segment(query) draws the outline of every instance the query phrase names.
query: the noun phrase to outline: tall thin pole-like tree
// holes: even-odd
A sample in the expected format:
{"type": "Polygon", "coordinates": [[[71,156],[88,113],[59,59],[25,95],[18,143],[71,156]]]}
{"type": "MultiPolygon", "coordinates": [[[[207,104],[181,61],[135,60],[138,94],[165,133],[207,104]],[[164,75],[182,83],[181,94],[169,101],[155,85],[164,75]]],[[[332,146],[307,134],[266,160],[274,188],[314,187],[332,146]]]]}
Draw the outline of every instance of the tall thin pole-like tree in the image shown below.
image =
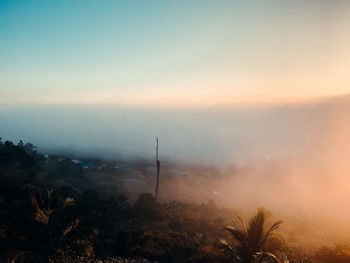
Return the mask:
{"type": "Polygon", "coordinates": [[[159,182],[160,166],[160,162],[158,158],[158,149],[159,145],[158,141],[158,137],[156,137],[156,157],[157,173],[156,183],[155,194],[155,199],[157,199],[159,190],[159,182]]]}

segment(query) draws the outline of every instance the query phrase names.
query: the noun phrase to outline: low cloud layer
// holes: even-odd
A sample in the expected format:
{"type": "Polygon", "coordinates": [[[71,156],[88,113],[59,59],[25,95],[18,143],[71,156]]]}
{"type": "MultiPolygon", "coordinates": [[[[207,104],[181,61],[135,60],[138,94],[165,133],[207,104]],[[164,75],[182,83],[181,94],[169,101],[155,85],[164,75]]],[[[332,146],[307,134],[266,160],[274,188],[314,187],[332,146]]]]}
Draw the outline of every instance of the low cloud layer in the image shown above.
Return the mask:
{"type": "MultiPolygon", "coordinates": [[[[72,152],[81,155],[113,159],[118,158],[133,158],[154,159],[155,136],[160,137],[160,155],[162,162],[175,161],[191,164],[213,165],[219,167],[220,175],[215,179],[197,181],[198,188],[188,185],[188,181],[176,181],[168,182],[170,191],[178,195],[182,192],[184,196],[196,195],[199,200],[212,197],[224,204],[241,209],[252,210],[260,206],[264,206],[281,216],[299,223],[299,232],[303,232],[303,228],[313,229],[313,239],[348,242],[350,214],[348,203],[350,196],[350,96],[328,99],[298,104],[216,108],[171,109],[103,106],[51,105],[0,105],[0,135],[3,139],[20,140],[34,143],[41,151],[72,152]],[[218,193],[213,197],[213,190],[218,193]]],[[[165,181],[162,187],[167,187],[165,181]]]]}
{"type": "Polygon", "coordinates": [[[105,106],[97,105],[93,106],[87,105],[0,105],[0,134],[5,139],[31,141],[43,150],[65,150],[93,156],[99,154],[106,158],[125,157],[153,158],[154,154],[155,136],[160,138],[161,157],[165,159],[209,164],[228,164],[234,162],[243,162],[250,158],[265,158],[304,154],[318,155],[332,146],[328,136],[339,137],[337,133],[344,133],[350,98],[345,97],[309,103],[272,106],[177,109],[105,106]]]}

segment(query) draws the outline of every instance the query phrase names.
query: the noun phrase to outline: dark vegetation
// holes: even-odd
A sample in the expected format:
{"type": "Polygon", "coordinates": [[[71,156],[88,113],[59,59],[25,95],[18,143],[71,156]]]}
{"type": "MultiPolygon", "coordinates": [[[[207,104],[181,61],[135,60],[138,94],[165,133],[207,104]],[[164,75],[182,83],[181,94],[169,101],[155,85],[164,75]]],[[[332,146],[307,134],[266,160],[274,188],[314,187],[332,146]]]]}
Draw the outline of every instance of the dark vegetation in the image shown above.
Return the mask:
{"type": "Polygon", "coordinates": [[[276,231],[282,222],[273,220],[269,212],[262,208],[246,223],[234,210],[218,207],[212,200],[199,205],[177,202],[157,202],[151,193],[141,194],[136,201],[132,202],[124,195],[107,196],[90,189],[91,185],[84,174],[84,170],[70,159],[53,155],[45,156],[37,152],[33,145],[20,142],[16,145],[8,141],[4,142],[0,141],[0,262],[175,262],[238,262],[242,263],[257,262],[280,262],[303,263],[312,262],[337,263],[350,262],[350,250],[347,246],[323,247],[313,252],[305,253],[302,248],[289,245],[276,231]],[[133,261],[125,259],[134,257],[133,261]],[[58,179],[65,183],[60,184],[58,179]]]}

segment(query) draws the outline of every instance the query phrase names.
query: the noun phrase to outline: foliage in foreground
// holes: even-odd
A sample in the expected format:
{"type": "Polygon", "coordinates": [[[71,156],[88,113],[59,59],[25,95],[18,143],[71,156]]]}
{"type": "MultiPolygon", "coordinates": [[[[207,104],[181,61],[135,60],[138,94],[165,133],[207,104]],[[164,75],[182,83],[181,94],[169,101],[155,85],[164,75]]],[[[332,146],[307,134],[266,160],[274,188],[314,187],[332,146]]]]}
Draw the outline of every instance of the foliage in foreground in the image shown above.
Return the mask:
{"type": "Polygon", "coordinates": [[[280,261],[272,252],[268,250],[267,243],[272,237],[272,233],[278,228],[282,221],[278,221],[274,222],[270,228],[266,230],[265,228],[266,215],[264,209],[259,209],[257,213],[252,217],[247,226],[242,218],[238,216],[238,218],[242,226],[242,229],[237,229],[231,226],[226,227],[225,230],[229,231],[229,232],[234,240],[233,242],[228,241],[225,239],[220,239],[221,244],[228,250],[232,253],[233,261],[237,262],[248,263],[256,261],[256,262],[260,262],[264,260],[269,260],[273,262],[279,263],[280,261]]]}
{"type": "Polygon", "coordinates": [[[133,205],[125,195],[114,198],[100,198],[98,193],[92,190],[72,189],[73,182],[79,185],[85,178],[80,168],[69,159],[61,160],[54,156],[47,158],[36,152],[33,145],[20,143],[16,145],[10,142],[2,143],[0,139],[0,262],[25,262],[30,263],[51,262],[55,263],[64,262],[72,263],[79,262],[145,262],[149,261],[166,262],[194,262],[209,263],[250,262],[331,263],[350,263],[350,249],[345,246],[337,246],[333,248],[322,247],[313,255],[304,253],[302,249],[291,247],[279,236],[271,234],[281,225],[280,221],[271,224],[270,228],[265,228],[266,214],[262,209],[247,224],[239,217],[242,228],[227,227],[225,239],[220,239],[225,248],[216,246],[218,238],[224,235],[223,226],[228,225],[237,226],[235,210],[219,208],[213,201],[200,205],[187,204],[175,201],[164,203],[157,203],[151,194],[142,194],[133,205]],[[71,186],[51,187],[38,183],[36,179],[42,172],[49,178],[59,178],[66,176],[69,180],[71,186]],[[126,258],[137,258],[131,261],[126,258]]]}

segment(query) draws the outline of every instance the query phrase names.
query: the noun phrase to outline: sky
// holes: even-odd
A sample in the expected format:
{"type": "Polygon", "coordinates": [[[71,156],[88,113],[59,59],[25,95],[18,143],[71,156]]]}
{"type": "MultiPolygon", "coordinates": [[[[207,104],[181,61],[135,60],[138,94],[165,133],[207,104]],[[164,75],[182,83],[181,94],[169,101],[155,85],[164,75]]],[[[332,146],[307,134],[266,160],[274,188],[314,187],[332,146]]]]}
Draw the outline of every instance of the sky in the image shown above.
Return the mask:
{"type": "MultiPolygon", "coordinates": [[[[302,223],[312,222],[312,229],[338,229],[342,238],[350,236],[347,232],[350,212],[343,208],[348,206],[349,195],[350,131],[350,0],[179,0],[170,1],[140,0],[70,0],[48,1],[22,0],[0,0],[0,136],[4,140],[31,142],[43,153],[59,153],[110,159],[140,159],[155,160],[155,136],[159,137],[161,163],[175,162],[218,166],[224,170],[231,166],[241,174],[229,171],[227,175],[239,175],[218,182],[220,197],[242,207],[263,206],[301,219],[302,223]],[[323,228],[314,222],[324,221],[323,228]]],[[[182,193],[193,193],[195,183],[183,189],[182,193]]]]}
{"type": "Polygon", "coordinates": [[[0,103],[15,103],[54,104],[65,103],[78,104],[93,103],[118,105],[179,106],[200,106],[263,102],[300,100],[348,93],[350,85],[350,36],[348,32],[350,25],[350,1],[281,1],[277,0],[233,1],[152,1],[40,1],[0,0],[0,103]]]}

